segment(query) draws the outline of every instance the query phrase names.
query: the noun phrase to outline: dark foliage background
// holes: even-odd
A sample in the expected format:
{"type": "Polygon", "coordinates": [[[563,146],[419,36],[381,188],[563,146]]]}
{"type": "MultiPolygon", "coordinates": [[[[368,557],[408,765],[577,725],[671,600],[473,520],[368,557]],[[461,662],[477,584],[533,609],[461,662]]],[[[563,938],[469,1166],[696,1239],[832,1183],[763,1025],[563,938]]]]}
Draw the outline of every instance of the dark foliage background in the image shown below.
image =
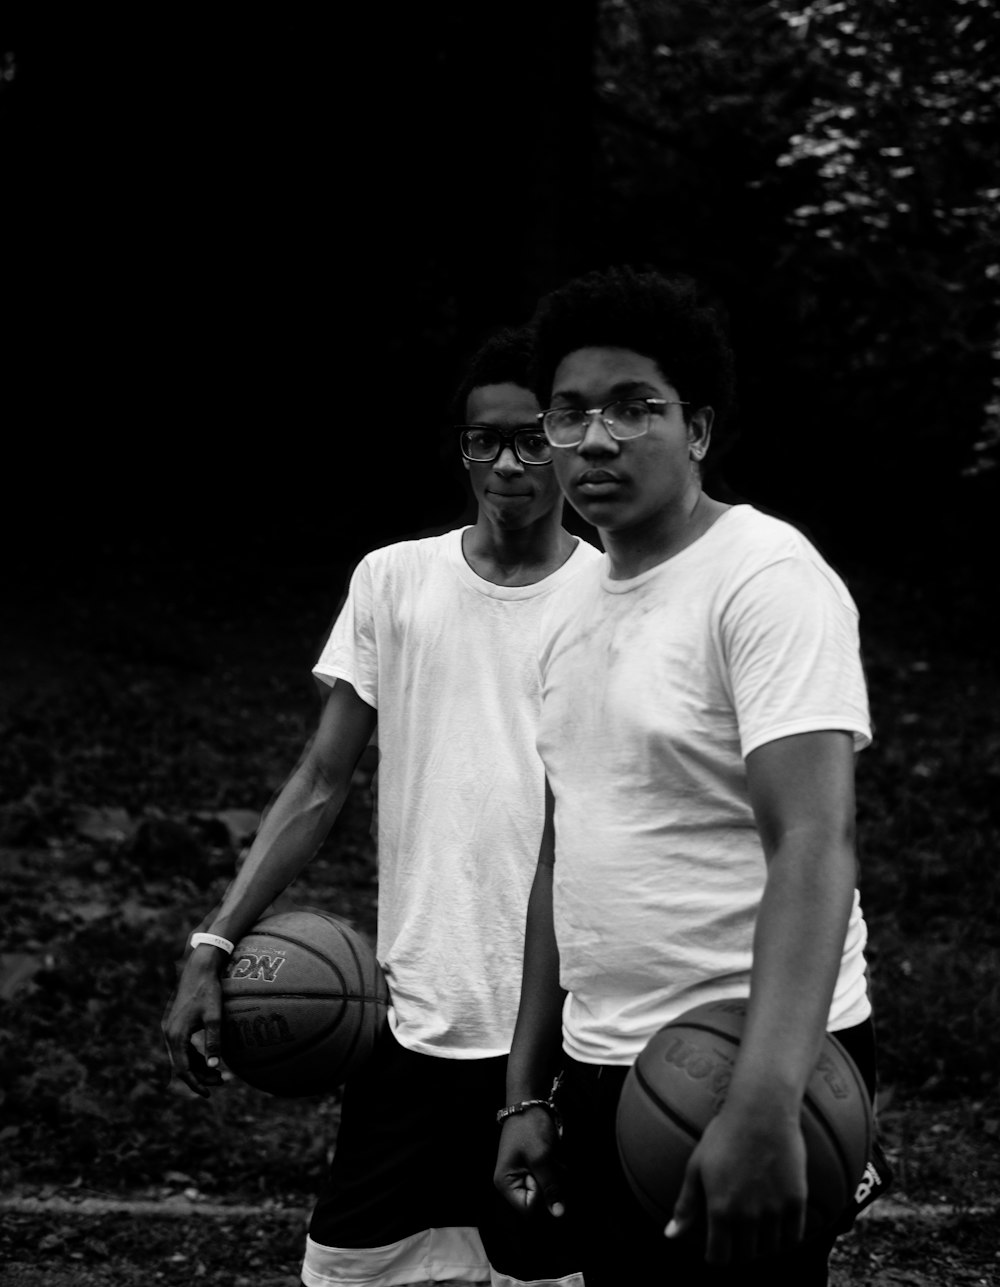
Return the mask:
{"type": "MultiPolygon", "coordinates": [[[[739,438],[714,483],[803,523],[848,578],[860,602],[878,742],[860,763],[862,873],[886,1084],[882,1118],[905,1191],[921,1197],[994,1190],[998,1109],[997,706],[991,569],[997,494],[997,12],[986,0],[801,5],[600,0],[493,5],[355,6],[307,14],[62,20],[48,30],[0,28],[0,201],[6,250],[1,290],[3,631],[0,641],[0,891],[3,895],[1,1178],[11,1181],[309,1193],[336,1128],[337,1103],[282,1104],[235,1085],[209,1109],[167,1091],[157,1028],[187,929],[222,893],[260,810],[291,768],[317,713],[308,673],[353,562],[371,545],[459,519],[466,505],[462,476],[440,431],[463,358],[489,327],[526,318],[538,294],[576,271],[622,259],[695,273],[727,307],[740,362],[739,438]]],[[[300,891],[371,926],[374,909],[368,766],[362,766],[347,811],[300,891]]]]}
{"type": "Polygon", "coordinates": [[[334,14],[67,21],[51,30],[4,31],[8,78],[1,82],[6,245],[3,316],[15,335],[4,365],[7,456],[15,479],[4,515],[30,574],[129,564],[145,575],[151,556],[242,564],[262,556],[341,567],[375,543],[456,518],[465,505],[460,473],[438,435],[463,357],[491,326],[525,319],[539,293],[578,271],[620,259],[699,276],[729,312],[740,365],[740,440],[725,469],[730,487],[807,525],[837,562],[968,580],[990,543],[997,488],[1000,192],[1000,18],[989,0],[923,0],[918,6],[722,1],[709,10],[691,0],[515,0],[500,5],[338,6],[334,14]]]}

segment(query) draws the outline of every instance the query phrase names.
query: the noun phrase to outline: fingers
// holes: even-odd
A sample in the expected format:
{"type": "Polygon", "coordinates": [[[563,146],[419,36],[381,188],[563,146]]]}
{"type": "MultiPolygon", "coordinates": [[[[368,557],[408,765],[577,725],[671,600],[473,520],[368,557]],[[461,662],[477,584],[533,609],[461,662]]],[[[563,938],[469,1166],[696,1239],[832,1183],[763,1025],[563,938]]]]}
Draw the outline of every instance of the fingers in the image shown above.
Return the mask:
{"type": "Polygon", "coordinates": [[[804,1201],[787,1210],[782,1219],[778,1222],[775,1235],[777,1243],[777,1249],[775,1254],[792,1252],[805,1240],[806,1220],[806,1205],[804,1201]]]}
{"type": "Polygon", "coordinates": [[[723,1266],[779,1257],[794,1252],[801,1242],[804,1222],[799,1213],[789,1211],[783,1215],[771,1212],[763,1212],[755,1216],[733,1219],[726,1213],[708,1214],[705,1261],[712,1266],[723,1266]]]}
{"type": "Polygon", "coordinates": [[[522,1118],[515,1118],[506,1122],[501,1137],[494,1183],[509,1203],[524,1214],[546,1209],[555,1217],[563,1216],[565,1207],[553,1129],[549,1118],[539,1116],[539,1123],[531,1123],[522,1118]]]}
{"type": "Polygon", "coordinates": [[[204,1019],[204,1058],[209,1069],[218,1069],[221,1053],[221,1026],[219,1013],[210,1014],[206,1008],[204,1019]]]}
{"type": "Polygon", "coordinates": [[[699,1173],[696,1168],[689,1164],[686,1170],[682,1188],[674,1207],[671,1218],[664,1231],[666,1238],[678,1238],[691,1231],[697,1222],[703,1202],[703,1196],[699,1173]]]}
{"type": "Polygon", "coordinates": [[[221,1072],[214,1068],[209,1068],[193,1043],[194,1039],[171,1029],[165,1024],[163,1031],[168,1056],[173,1074],[189,1088],[202,1098],[208,1098],[210,1094],[209,1087],[221,1084],[221,1072]]]}
{"type": "Polygon", "coordinates": [[[540,1197],[550,1214],[557,1218],[561,1216],[566,1212],[559,1177],[551,1167],[536,1167],[534,1178],[537,1184],[540,1197]]]}
{"type": "Polygon", "coordinates": [[[732,1193],[711,1201],[706,1193],[703,1174],[694,1157],[686,1170],[683,1185],[664,1233],[670,1239],[701,1234],[704,1238],[704,1258],[709,1265],[723,1266],[774,1257],[794,1251],[805,1236],[805,1205],[796,1195],[775,1209],[751,1200],[749,1207],[734,1204],[732,1193]]]}
{"type": "Polygon", "coordinates": [[[186,1001],[181,995],[176,998],[162,1026],[168,1056],[174,1073],[181,1081],[202,1098],[208,1098],[211,1088],[223,1083],[219,1066],[221,1054],[221,999],[216,988],[194,1001],[186,1001]]]}
{"type": "Polygon", "coordinates": [[[546,1167],[537,1165],[532,1170],[522,1164],[506,1167],[501,1164],[497,1169],[494,1178],[495,1185],[511,1205],[523,1213],[528,1214],[538,1210],[543,1206],[555,1217],[561,1217],[566,1210],[558,1177],[546,1167]]]}

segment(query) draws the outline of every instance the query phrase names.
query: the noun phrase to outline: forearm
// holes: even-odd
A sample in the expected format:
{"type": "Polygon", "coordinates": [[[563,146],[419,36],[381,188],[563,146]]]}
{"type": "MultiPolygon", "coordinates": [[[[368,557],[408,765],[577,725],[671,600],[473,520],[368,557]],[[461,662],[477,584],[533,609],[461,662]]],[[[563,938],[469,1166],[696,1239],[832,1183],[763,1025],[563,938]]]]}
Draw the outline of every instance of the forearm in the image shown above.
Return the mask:
{"type": "Polygon", "coordinates": [[[559,985],[559,962],[552,918],[552,866],[538,864],[528,906],[521,998],[507,1073],[507,1097],[509,1104],[531,1098],[543,1098],[548,1095],[558,1062],[561,1045],[561,1013],[565,992],[559,985]]]}
{"type": "Polygon", "coordinates": [[[321,772],[313,757],[308,753],[290,778],[265,816],[249,852],[213,919],[211,930],[235,942],[249,930],[268,906],[298,875],[310,860],[328,833],[346,797],[349,781],[332,780],[321,772]]]}
{"type": "Polygon", "coordinates": [[[820,1050],[839,969],[855,886],[855,862],[852,836],[823,837],[806,831],[786,835],[770,858],[767,881],[755,928],[749,1014],[729,1097],[756,1097],[761,1091],[786,1103],[797,1116],[802,1096],[820,1050]]]}

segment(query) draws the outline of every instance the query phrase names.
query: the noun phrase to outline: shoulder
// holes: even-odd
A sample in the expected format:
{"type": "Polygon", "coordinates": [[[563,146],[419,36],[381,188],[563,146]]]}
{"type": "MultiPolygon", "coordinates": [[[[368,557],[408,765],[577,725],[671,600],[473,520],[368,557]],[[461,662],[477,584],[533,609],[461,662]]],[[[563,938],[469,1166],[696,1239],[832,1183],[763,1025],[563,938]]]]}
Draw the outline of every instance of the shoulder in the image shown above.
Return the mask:
{"type": "Polygon", "coordinates": [[[717,523],[716,529],[732,546],[748,550],[759,556],[772,553],[778,556],[799,553],[806,547],[813,548],[807,537],[789,521],[763,511],[750,504],[741,504],[732,507],[717,523]]]}
{"type": "Polygon", "coordinates": [[[375,576],[384,576],[424,568],[431,564],[450,561],[460,548],[461,532],[465,529],[458,528],[434,535],[405,539],[374,548],[363,557],[357,567],[375,576]]]}
{"type": "Polygon", "coordinates": [[[727,548],[725,563],[732,589],[779,581],[790,587],[799,584],[811,584],[822,587],[855,611],[853,601],[843,579],[808,537],[790,522],[763,512],[750,505],[735,506],[716,527],[727,548]]]}

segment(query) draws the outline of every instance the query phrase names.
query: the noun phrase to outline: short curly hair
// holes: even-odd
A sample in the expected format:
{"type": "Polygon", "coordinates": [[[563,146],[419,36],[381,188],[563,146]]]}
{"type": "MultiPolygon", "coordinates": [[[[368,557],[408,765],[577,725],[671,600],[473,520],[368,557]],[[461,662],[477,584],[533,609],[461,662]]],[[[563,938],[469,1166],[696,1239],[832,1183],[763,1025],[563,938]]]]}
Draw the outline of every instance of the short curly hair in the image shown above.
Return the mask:
{"type": "Polygon", "coordinates": [[[462,379],[454,393],[451,406],[453,422],[457,424],[465,421],[467,400],[472,390],[488,385],[508,383],[533,391],[533,352],[532,333],[528,327],[503,327],[492,334],[485,340],[469,361],[462,379]]]}
{"type": "Polygon", "coordinates": [[[534,335],[533,385],[543,407],[549,403],[557,365],[570,353],[585,347],[622,347],[653,359],[663,375],[691,405],[686,414],[704,405],[714,408],[716,433],[731,411],[734,394],[734,365],[732,351],[721,319],[713,306],[704,302],[702,289],[688,276],[667,277],[654,269],[618,266],[585,274],[550,292],[539,301],[532,323],[534,335]]]}

